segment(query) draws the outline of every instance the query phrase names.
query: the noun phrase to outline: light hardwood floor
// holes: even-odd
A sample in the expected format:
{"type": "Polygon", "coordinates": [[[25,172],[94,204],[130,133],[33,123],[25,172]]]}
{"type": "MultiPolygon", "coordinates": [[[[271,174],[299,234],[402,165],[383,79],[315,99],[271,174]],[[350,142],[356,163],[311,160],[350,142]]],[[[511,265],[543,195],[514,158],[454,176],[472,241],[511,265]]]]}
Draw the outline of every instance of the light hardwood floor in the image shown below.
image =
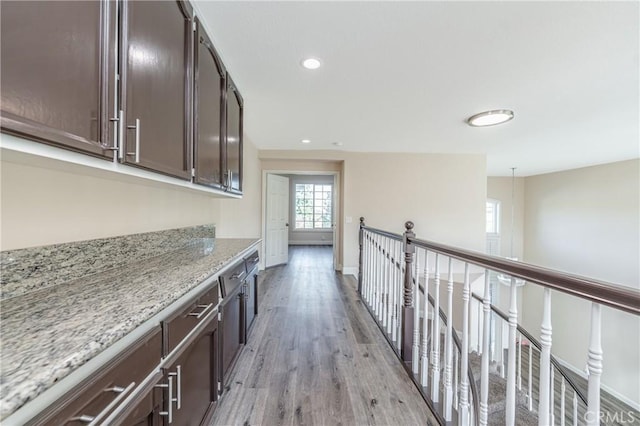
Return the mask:
{"type": "Polygon", "coordinates": [[[331,247],[290,247],[289,265],[270,268],[261,274],[259,314],[247,344],[239,358],[229,384],[210,425],[436,425],[435,419],[357,295],[355,279],[333,272],[331,247]]]}

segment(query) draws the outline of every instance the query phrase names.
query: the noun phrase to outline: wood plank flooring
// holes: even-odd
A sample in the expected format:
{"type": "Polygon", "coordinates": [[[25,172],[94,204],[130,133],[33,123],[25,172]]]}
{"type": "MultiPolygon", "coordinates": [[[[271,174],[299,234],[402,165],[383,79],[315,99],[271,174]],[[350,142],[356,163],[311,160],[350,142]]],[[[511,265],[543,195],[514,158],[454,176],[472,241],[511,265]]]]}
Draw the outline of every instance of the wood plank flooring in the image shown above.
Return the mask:
{"type": "Polygon", "coordinates": [[[333,272],[331,247],[290,247],[290,264],[269,269],[261,274],[259,314],[246,346],[241,354],[210,425],[433,425],[437,422],[357,295],[355,279],[333,272]]]}

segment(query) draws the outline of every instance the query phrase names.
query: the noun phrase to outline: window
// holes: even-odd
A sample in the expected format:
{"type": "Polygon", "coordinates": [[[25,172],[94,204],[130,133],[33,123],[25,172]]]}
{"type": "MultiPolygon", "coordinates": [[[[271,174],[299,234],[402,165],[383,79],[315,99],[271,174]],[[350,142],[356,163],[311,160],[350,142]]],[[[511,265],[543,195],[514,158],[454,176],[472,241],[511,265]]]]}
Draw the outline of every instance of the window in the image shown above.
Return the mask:
{"type": "Polygon", "coordinates": [[[332,185],[308,184],[295,184],[295,229],[332,229],[332,185]]]}
{"type": "Polygon", "coordinates": [[[486,203],[486,233],[499,234],[500,212],[500,202],[497,200],[488,199],[486,203]]]}

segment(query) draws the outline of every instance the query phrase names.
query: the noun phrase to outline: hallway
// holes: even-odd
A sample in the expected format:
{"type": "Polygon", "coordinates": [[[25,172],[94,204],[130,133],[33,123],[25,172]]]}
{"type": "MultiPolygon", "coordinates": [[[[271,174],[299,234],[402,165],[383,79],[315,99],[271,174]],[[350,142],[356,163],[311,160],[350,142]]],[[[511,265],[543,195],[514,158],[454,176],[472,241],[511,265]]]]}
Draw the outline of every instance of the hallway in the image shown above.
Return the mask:
{"type": "Polygon", "coordinates": [[[289,265],[269,269],[261,273],[259,315],[247,345],[240,356],[225,393],[216,410],[211,425],[418,425],[437,424],[422,398],[357,295],[355,279],[333,272],[331,247],[313,246],[290,247],[289,265]]]}

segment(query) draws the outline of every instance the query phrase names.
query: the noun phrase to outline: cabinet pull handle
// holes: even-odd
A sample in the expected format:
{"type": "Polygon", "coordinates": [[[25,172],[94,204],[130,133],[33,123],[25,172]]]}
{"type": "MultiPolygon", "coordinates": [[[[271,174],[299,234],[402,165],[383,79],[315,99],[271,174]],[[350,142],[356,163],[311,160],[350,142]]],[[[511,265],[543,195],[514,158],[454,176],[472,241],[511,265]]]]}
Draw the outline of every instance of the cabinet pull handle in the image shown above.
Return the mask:
{"type": "Polygon", "coordinates": [[[135,152],[127,152],[128,157],[129,156],[134,156],[134,160],[136,164],[140,162],[140,119],[136,118],[135,125],[130,125],[126,127],[129,129],[135,129],[135,152]]]}
{"type": "Polygon", "coordinates": [[[177,397],[172,399],[172,401],[177,403],[177,409],[181,409],[181,365],[176,366],[176,372],[169,373],[169,376],[175,376],[177,381],[176,390],[177,397]]]}
{"type": "Polygon", "coordinates": [[[102,390],[105,392],[113,392],[119,395],[101,411],[98,415],[94,416],[86,415],[85,414],[69,419],[72,421],[77,421],[90,424],[89,426],[97,425],[100,420],[107,414],[131,391],[135,385],[135,382],[131,382],[126,388],[116,386],[102,390]]]}
{"type": "Polygon", "coordinates": [[[167,411],[163,411],[159,412],[159,416],[168,416],[168,423],[171,424],[173,419],[173,377],[169,374],[168,380],[168,384],[163,384],[157,385],[155,387],[168,388],[168,404],[167,411]]]}
{"type": "Polygon", "coordinates": [[[195,319],[200,319],[213,305],[213,303],[211,303],[207,305],[197,305],[197,308],[203,308],[203,310],[202,311],[198,313],[194,312],[189,313],[188,316],[194,316],[197,318],[195,319]]]}
{"type": "Polygon", "coordinates": [[[124,110],[119,110],[118,123],[118,156],[119,160],[123,160],[124,156],[125,143],[124,138],[124,110]]]}
{"type": "Polygon", "coordinates": [[[231,280],[237,280],[242,278],[246,273],[246,271],[242,271],[241,273],[235,274],[230,277],[231,280]]]}

